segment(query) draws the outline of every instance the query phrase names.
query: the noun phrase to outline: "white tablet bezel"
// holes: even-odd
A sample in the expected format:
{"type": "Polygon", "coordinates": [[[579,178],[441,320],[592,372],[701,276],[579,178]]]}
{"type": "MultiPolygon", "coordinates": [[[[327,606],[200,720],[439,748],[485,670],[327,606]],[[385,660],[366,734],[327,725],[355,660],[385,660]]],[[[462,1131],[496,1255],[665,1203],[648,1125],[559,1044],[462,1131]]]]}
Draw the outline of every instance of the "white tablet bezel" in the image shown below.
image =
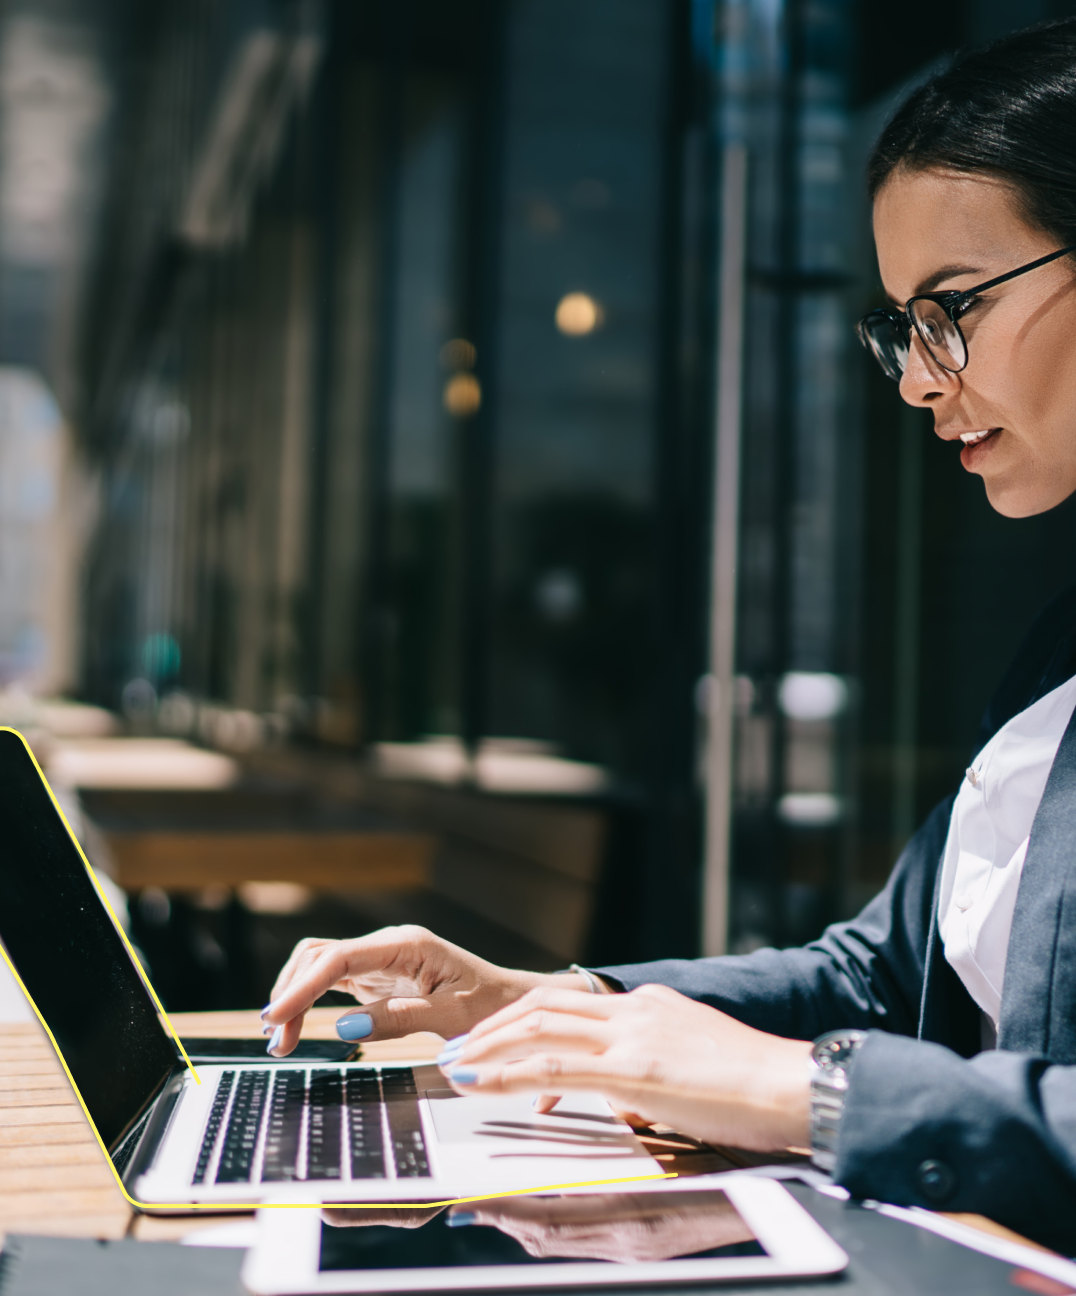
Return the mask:
{"type": "Polygon", "coordinates": [[[258,1240],[248,1253],[242,1275],[245,1286],[257,1296],[304,1296],[309,1293],[444,1292],[571,1287],[615,1287],[644,1284],[723,1282],[821,1276],[841,1272],[849,1262],[846,1254],[777,1180],[734,1173],[727,1176],[700,1177],[664,1190],[679,1193],[724,1191],[766,1252],[765,1256],[673,1260],[620,1264],[597,1261],[564,1262],[556,1265],[471,1267],[318,1272],[321,1212],[307,1209],[261,1210],[258,1219],[258,1240]]]}

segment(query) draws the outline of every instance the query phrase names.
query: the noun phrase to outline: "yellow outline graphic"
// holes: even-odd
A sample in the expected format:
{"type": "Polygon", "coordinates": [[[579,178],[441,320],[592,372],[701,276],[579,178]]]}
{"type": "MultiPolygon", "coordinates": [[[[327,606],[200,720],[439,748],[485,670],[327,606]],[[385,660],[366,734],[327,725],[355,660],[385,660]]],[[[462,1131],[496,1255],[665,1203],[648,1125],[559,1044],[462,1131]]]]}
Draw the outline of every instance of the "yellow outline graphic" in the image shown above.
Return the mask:
{"type": "MultiPolygon", "coordinates": [[[[561,1190],[609,1186],[669,1179],[679,1177],[674,1172],[574,1183],[543,1185],[532,1188],[504,1190],[492,1193],[434,1201],[348,1203],[344,1202],[210,1202],[144,1203],[133,1198],[127,1191],[50,1028],[24,984],[4,946],[0,943],[0,953],[49,1039],[81,1108],[126,1201],[138,1210],[151,1212],[178,1211],[185,1213],[202,1210],[215,1213],[269,1209],[353,1209],[357,1210],[430,1209],[514,1196],[531,1195],[561,1190]]],[[[202,1083],[113,909],[25,737],[11,726],[0,726],[0,732],[11,732],[22,742],[111,919],[196,1083],[202,1083]]]]}

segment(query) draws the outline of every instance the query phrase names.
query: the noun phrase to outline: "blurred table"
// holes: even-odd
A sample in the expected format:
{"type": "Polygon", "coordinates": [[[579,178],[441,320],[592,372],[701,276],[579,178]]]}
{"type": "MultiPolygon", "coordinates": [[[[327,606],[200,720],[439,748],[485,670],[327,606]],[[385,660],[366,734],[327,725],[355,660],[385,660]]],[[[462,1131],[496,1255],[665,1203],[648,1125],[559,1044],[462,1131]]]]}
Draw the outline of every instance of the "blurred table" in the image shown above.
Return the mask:
{"type": "Polygon", "coordinates": [[[195,890],[212,886],[235,887],[248,882],[288,882],[322,890],[349,892],[410,890],[429,887],[436,839],[426,834],[370,832],[331,833],[325,832],[136,832],[110,831],[105,835],[115,864],[114,880],[128,892],[155,886],[166,891],[195,890]]]}
{"type": "Polygon", "coordinates": [[[111,857],[109,873],[128,892],[155,886],[166,891],[192,891],[213,886],[236,887],[249,882],[290,882],[321,890],[349,892],[411,890],[429,886],[437,838],[431,834],[409,831],[381,816],[346,807],[322,807],[302,789],[269,786],[261,788],[195,789],[83,789],[81,796],[84,812],[103,836],[111,857]]]}

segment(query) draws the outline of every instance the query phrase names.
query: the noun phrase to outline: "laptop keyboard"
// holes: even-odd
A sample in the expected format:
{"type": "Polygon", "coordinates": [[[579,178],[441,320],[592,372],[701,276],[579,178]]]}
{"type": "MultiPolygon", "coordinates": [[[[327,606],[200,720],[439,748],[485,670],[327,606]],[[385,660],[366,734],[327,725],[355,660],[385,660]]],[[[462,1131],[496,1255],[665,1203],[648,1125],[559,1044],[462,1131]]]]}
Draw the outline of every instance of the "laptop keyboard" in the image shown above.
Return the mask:
{"type": "Polygon", "coordinates": [[[208,1120],[193,1179],[193,1184],[400,1178],[425,1177],[430,1174],[412,1068],[228,1070],[222,1074],[208,1120]]]}

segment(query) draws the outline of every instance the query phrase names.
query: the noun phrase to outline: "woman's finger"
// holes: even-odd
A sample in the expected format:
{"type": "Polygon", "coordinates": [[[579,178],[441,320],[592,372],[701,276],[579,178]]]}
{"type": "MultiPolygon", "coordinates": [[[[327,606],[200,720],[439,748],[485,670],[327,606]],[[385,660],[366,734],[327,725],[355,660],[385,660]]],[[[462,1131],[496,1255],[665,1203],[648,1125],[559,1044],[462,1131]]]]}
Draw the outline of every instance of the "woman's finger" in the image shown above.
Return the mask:
{"type": "Polygon", "coordinates": [[[476,1040],[511,1023],[532,1012],[539,1010],[563,1013],[606,1021],[624,1008],[629,996],[595,995],[585,991],[569,990],[551,986],[542,986],[531,990],[517,1000],[482,1021],[471,1031],[470,1040],[476,1040]]]}
{"type": "Polygon", "coordinates": [[[296,963],[290,977],[286,979],[282,974],[274,988],[274,996],[263,1016],[265,1023],[274,1026],[290,1021],[311,1007],[318,998],[331,989],[337,988],[347,975],[348,957],[339,942],[320,946],[305,953],[296,963]]]}
{"type": "Polygon", "coordinates": [[[312,968],[320,963],[326,956],[339,948],[342,942],[308,939],[299,943],[278,975],[272,990],[269,1007],[272,1008],[285,995],[310,974],[312,968]]]}
{"type": "Polygon", "coordinates": [[[464,1214],[470,1222],[493,1224],[508,1219],[545,1224],[566,1222],[576,1224],[620,1218],[631,1218],[639,1214],[641,1198],[637,1193],[595,1194],[563,1198],[528,1195],[487,1200],[452,1208],[451,1215],[464,1214]]]}
{"type": "Polygon", "coordinates": [[[614,1116],[636,1129],[644,1129],[649,1127],[651,1122],[645,1118],[639,1113],[633,1110],[627,1110],[613,1106],[612,1109],[614,1116]]]}
{"type": "Polygon", "coordinates": [[[472,1031],[452,1062],[464,1065],[512,1061],[539,1053],[580,1052],[597,1053],[605,1051],[612,1042],[608,1022],[592,1018],[575,1016],[542,1008],[533,1010],[497,1029],[481,1033],[472,1031]]]}
{"type": "Polygon", "coordinates": [[[371,936],[349,941],[331,941],[312,943],[305,950],[298,949],[279,977],[266,1017],[267,1022],[279,1023],[305,1010],[330,989],[344,989],[352,980],[384,972],[398,962],[403,948],[412,938],[406,929],[387,929],[371,936]]]}
{"type": "Polygon", "coordinates": [[[276,1024],[311,1006],[326,991],[336,988],[347,989],[364,980],[373,982],[375,998],[391,992],[420,995],[458,980],[464,971],[474,972],[472,964],[486,966],[421,927],[407,925],[386,928],[367,936],[346,941],[313,941],[299,946],[279,979],[265,1019],[276,1024]]]}
{"type": "Polygon", "coordinates": [[[370,1002],[349,1010],[337,1022],[337,1034],[348,1040],[376,1039],[381,1040],[394,1039],[417,1032],[430,1032],[448,1037],[465,1031],[470,1023],[467,1003],[451,992],[436,992],[430,996],[392,997],[370,1002]]]}
{"type": "Polygon", "coordinates": [[[284,991],[294,978],[300,966],[305,966],[327,942],[317,938],[305,938],[296,944],[277,976],[270,997],[270,1002],[274,1001],[284,991]]]}
{"type": "Polygon", "coordinates": [[[322,1208],[321,1219],[331,1227],[368,1227],[379,1225],[404,1229],[416,1229],[422,1227],[447,1208],[440,1206],[401,1210],[385,1209],[370,1209],[322,1208]]]}
{"type": "Polygon", "coordinates": [[[278,1025],[273,1029],[267,1043],[267,1054],[276,1057],[283,1057],[289,1055],[294,1049],[300,1040],[305,1014],[304,1012],[288,1022],[278,1025]]]}
{"type": "Polygon", "coordinates": [[[532,1105],[536,1113],[541,1114],[548,1114],[553,1111],[560,1100],[561,1095],[540,1094],[535,1099],[532,1105]]]}
{"type": "Polygon", "coordinates": [[[445,1069],[446,1078],[460,1094],[505,1094],[524,1093],[547,1094],[551,1092],[597,1091],[607,1098],[618,1098],[631,1105],[639,1101],[638,1082],[623,1059],[607,1060],[606,1055],[581,1053],[552,1054],[545,1053],[505,1065],[487,1064],[476,1067],[457,1063],[445,1069]]]}

